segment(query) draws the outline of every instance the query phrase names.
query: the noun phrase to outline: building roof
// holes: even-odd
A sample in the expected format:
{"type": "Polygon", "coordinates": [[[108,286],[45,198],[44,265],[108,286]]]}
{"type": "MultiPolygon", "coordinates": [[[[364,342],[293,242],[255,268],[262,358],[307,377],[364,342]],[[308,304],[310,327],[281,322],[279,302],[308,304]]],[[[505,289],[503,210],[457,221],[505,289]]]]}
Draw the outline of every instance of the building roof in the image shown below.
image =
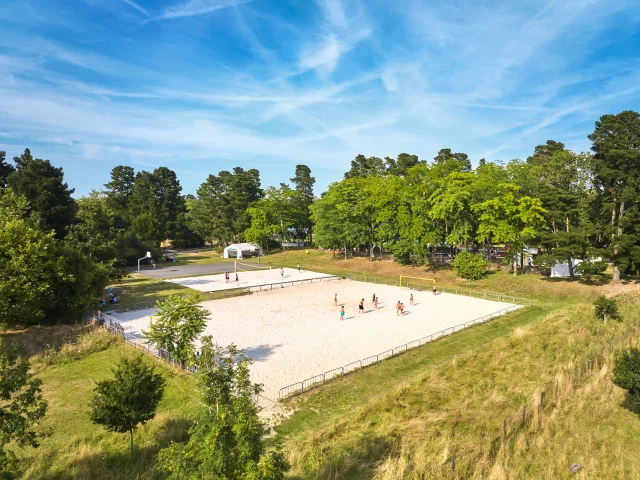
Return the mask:
{"type": "Polygon", "coordinates": [[[243,251],[254,251],[259,249],[260,248],[256,245],[251,243],[239,243],[235,244],[232,244],[225,248],[226,249],[233,249],[243,251]]]}

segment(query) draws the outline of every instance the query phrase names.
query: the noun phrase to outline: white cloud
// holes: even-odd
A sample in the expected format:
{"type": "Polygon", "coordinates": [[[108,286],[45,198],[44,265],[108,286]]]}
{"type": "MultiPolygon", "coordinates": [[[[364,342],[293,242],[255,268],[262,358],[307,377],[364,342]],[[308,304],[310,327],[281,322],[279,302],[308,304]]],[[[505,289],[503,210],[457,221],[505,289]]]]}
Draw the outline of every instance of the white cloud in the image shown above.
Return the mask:
{"type": "Polygon", "coordinates": [[[167,7],[161,15],[156,19],[168,19],[195,16],[204,14],[249,2],[253,0],[187,0],[177,5],[167,7]]]}
{"type": "Polygon", "coordinates": [[[329,23],[336,27],[345,28],[347,27],[347,22],[346,17],[343,6],[341,0],[316,0],[322,10],[329,23]]]}
{"type": "Polygon", "coordinates": [[[331,34],[325,38],[320,44],[309,47],[300,55],[300,66],[303,70],[318,69],[329,74],[334,71],[341,55],[346,50],[346,46],[337,39],[335,35],[331,34]]]}
{"type": "Polygon", "coordinates": [[[151,16],[146,9],[139,4],[132,0],[121,0],[122,2],[126,4],[148,17],[150,17],[151,16]]]}

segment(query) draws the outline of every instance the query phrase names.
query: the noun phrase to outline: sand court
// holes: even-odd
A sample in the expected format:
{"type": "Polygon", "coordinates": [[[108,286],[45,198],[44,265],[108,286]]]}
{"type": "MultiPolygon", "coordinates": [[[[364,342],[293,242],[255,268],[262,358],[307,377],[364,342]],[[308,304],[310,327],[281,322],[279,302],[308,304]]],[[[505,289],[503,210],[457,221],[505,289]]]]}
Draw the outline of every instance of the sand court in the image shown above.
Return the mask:
{"type": "MultiPolygon", "coordinates": [[[[223,345],[234,343],[244,350],[254,363],[251,367],[252,381],[264,384],[264,397],[277,401],[280,388],[347,364],[480,317],[500,311],[511,304],[443,293],[434,296],[431,292],[414,291],[391,286],[344,280],[335,280],[258,292],[250,295],[203,302],[203,306],[211,311],[204,335],[212,335],[216,343],[223,345]],[[405,304],[405,316],[397,316],[395,307],[398,300],[405,304]],[[374,293],[379,299],[379,308],[375,309],[371,301],[374,293]],[[340,321],[340,305],[345,305],[345,320],[340,321]],[[358,303],[364,298],[364,313],[358,313],[358,303]],[[338,294],[339,306],[334,306],[334,294],[338,294]],[[410,305],[409,297],[413,292],[415,305],[410,305]]],[[[129,337],[141,339],[140,331],[149,329],[149,316],[155,314],[154,309],[116,314],[129,337]]]]}
{"type": "Polygon", "coordinates": [[[234,266],[230,263],[229,277],[229,281],[225,280],[224,273],[183,278],[165,279],[166,282],[174,283],[203,292],[211,292],[241,288],[245,288],[254,289],[261,286],[274,285],[288,286],[291,282],[331,280],[335,276],[306,270],[298,270],[290,268],[275,268],[252,266],[248,265],[242,266],[238,269],[238,282],[235,281],[235,274],[233,270],[234,266]]]}

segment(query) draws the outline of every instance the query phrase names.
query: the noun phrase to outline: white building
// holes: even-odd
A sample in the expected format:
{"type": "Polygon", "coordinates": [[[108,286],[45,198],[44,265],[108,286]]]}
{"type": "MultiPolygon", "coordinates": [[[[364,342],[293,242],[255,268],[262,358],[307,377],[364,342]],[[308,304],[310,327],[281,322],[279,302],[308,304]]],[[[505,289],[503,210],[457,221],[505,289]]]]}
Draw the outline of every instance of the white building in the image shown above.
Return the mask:
{"type": "Polygon", "coordinates": [[[262,248],[251,243],[241,243],[237,244],[232,244],[225,248],[223,252],[223,258],[235,258],[242,259],[248,257],[262,256],[262,248]]]}

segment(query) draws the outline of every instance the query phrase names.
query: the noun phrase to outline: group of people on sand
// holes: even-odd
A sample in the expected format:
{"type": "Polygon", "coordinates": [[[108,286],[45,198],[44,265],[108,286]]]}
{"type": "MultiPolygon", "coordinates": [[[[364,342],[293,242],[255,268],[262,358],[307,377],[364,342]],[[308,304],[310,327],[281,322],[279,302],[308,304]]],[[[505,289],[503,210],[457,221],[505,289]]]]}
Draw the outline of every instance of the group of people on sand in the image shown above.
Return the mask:
{"type": "MultiPolygon", "coordinates": [[[[405,305],[399,299],[396,305],[396,316],[405,316],[405,305]]],[[[375,292],[372,296],[372,304],[376,310],[378,309],[379,303],[379,299],[375,292]]],[[[359,314],[365,313],[364,310],[364,303],[365,301],[363,297],[358,305],[359,314]]],[[[344,305],[341,305],[340,312],[340,320],[344,320],[345,314],[345,310],[344,305]]],[[[415,305],[414,297],[411,292],[409,299],[409,303],[411,306],[415,305]]],[[[338,299],[337,292],[334,296],[334,306],[338,306],[338,299]]],[[[434,286],[433,294],[436,294],[434,286]]]]}
{"type": "MultiPolygon", "coordinates": [[[[225,277],[226,284],[227,283],[229,283],[230,279],[230,273],[225,271],[224,273],[225,277]]],[[[235,274],[235,282],[239,282],[239,277],[237,271],[235,274]]]]}

